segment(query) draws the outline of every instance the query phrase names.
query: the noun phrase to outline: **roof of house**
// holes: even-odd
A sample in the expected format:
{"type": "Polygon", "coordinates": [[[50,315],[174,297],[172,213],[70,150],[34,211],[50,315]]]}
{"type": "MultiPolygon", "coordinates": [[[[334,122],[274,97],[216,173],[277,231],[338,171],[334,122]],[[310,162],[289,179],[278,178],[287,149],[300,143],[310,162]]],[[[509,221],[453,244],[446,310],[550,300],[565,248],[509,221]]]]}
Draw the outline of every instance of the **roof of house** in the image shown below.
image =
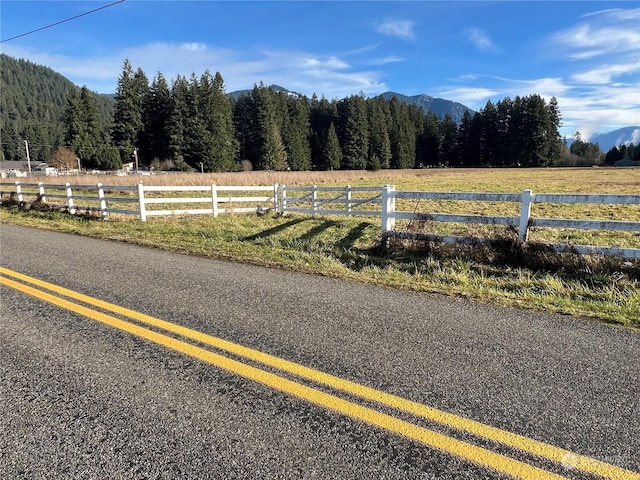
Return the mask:
{"type": "MultiPolygon", "coordinates": [[[[27,161],[0,161],[0,170],[22,170],[27,171],[29,168],[27,161]]],[[[31,169],[33,170],[40,169],[46,167],[46,164],[39,162],[35,162],[31,161],[31,169]]]]}

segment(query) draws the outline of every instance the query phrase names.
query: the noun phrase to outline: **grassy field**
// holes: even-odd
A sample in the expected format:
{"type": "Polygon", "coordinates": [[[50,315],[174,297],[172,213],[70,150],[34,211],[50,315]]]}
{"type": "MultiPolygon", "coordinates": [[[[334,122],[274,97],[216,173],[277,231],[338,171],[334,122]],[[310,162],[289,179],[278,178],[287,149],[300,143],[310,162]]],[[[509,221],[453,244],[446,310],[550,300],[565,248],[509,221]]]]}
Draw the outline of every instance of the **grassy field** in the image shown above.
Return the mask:
{"type": "MultiPolygon", "coordinates": [[[[381,247],[379,219],[369,218],[234,215],[221,217],[151,218],[146,223],[130,219],[104,222],[88,217],[72,217],[57,213],[24,212],[14,208],[3,208],[0,212],[0,221],[132,243],[213,258],[221,258],[301,271],[385,286],[464,297],[488,303],[587,317],[633,327],[640,327],[640,262],[556,254],[534,250],[526,251],[509,242],[502,248],[459,247],[420,244],[415,242],[394,242],[388,250],[381,247]]],[[[536,193],[617,193],[640,194],[640,169],[592,169],[521,169],[417,170],[369,172],[250,172],[230,174],[187,174],[117,177],[62,177],[49,180],[53,183],[73,182],[80,184],[134,184],[141,180],[146,184],[175,185],[266,185],[277,183],[292,185],[375,185],[394,184],[398,190],[435,191],[518,192],[528,187],[536,193]]],[[[640,209],[634,207],[602,206],[593,207],[544,205],[547,210],[532,213],[539,216],[561,214],[566,218],[591,218],[640,220],[640,209]]],[[[609,244],[640,248],[640,232],[579,233],[534,231],[532,235],[577,243],[609,244]]],[[[488,210],[507,215],[504,205],[482,205],[473,203],[464,207],[467,213],[481,213],[488,210]]],[[[439,206],[455,213],[460,205],[439,206]]]]}

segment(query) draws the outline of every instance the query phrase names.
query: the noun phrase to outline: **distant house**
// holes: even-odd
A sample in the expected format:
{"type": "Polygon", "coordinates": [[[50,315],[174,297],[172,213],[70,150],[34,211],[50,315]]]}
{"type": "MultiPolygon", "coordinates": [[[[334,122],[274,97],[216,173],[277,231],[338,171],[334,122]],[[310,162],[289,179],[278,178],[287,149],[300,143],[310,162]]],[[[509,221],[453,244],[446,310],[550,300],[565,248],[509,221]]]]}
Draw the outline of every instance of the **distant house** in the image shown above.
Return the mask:
{"type": "MultiPolygon", "coordinates": [[[[29,173],[29,164],[25,161],[2,161],[0,164],[0,178],[20,178],[27,177],[29,173]]],[[[41,162],[31,162],[31,173],[34,175],[41,175],[54,176],[58,174],[57,168],[49,167],[48,164],[41,162]]]]}
{"type": "Polygon", "coordinates": [[[0,178],[22,177],[26,177],[28,173],[28,165],[26,161],[2,161],[0,164],[0,178]]]}
{"type": "Polygon", "coordinates": [[[135,167],[135,163],[134,162],[130,162],[128,163],[124,163],[122,167],[122,171],[126,172],[130,172],[134,171],[135,167]]]}

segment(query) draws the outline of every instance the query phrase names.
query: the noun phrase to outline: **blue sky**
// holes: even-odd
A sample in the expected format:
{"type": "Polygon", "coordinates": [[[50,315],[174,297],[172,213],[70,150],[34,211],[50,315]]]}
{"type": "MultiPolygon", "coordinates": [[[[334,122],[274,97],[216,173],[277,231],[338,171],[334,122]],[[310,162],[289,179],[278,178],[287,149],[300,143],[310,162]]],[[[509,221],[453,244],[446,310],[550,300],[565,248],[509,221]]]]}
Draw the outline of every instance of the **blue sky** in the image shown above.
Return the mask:
{"type": "Polygon", "coordinates": [[[276,84],[307,95],[316,94],[330,99],[363,93],[368,97],[390,90],[408,95],[425,94],[460,102],[475,110],[506,97],[540,94],[546,99],[557,97],[563,118],[562,134],[570,137],[578,129],[584,136],[640,124],[640,1],[510,1],[490,2],[480,1],[272,2],[172,1],[128,0],[50,28],[8,41],[4,40],[107,5],[116,1],[23,1],[3,0],[0,5],[2,53],[53,68],[74,82],[101,93],[114,93],[125,58],[145,72],[150,80],[160,71],[170,80],[179,75],[200,75],[207,69],[222,74],[227,92],[250,88],[257,83],[276,84]]]}

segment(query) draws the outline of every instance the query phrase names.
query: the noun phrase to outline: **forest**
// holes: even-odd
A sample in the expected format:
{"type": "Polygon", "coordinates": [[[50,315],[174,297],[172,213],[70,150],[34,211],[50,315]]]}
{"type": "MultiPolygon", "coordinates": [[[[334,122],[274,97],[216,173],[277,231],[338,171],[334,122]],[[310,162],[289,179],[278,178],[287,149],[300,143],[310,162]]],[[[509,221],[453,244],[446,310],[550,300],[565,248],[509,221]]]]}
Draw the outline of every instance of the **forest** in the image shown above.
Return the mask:
{"type": "Polygon", "coordinates": [[[83,169],[117,170],[130,161],[145,169],[214,172],[249,170],[273,170],[394,169],[444,167],[536,167],[614,162],[621,154],[631,158],[637,154],[633,145],[604,155],[597,145],[582,141],[578,133],[570,148],[560,136],[561,115],[555,97],[547,101],[537,94],[492,102],[473,114],[466,112],[458,124],[448,115],[442,117],[396,98],[353,96],[341,99],[312,98],[259,84],[239,95],[227,95],[221,73],[206,71],[201,75],[179,76],[170,83],[160,71],[151,81],[140,68],[136,69],[125,59],[114,97],[98,95],[84,87],[80,88],[50,69],[1,55],[3,84],[1,114],[3,159],[23,159],[25,139],[29,139],[32,158],[60,168],[75,169],[79,158],[83,169]]]}

